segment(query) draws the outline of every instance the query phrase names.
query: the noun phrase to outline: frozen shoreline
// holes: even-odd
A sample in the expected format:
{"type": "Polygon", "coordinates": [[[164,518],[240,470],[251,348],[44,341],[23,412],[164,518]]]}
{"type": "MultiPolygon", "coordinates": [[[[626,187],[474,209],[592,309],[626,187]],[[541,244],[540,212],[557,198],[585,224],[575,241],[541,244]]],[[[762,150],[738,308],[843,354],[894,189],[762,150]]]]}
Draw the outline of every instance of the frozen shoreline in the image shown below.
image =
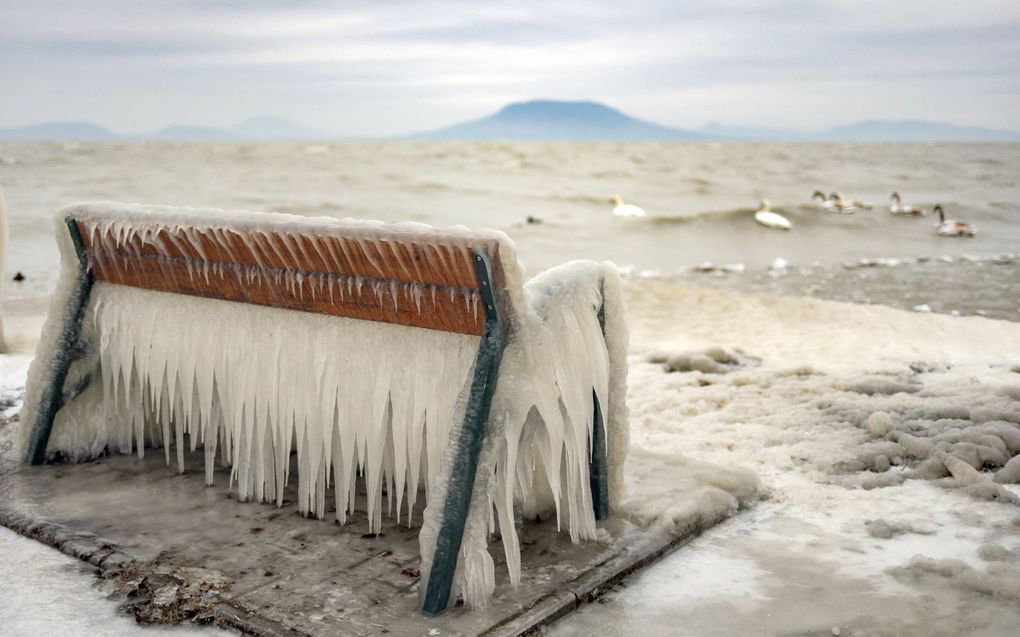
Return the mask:
{"type": "MultiPolygon", "coordinates": [[[[622,634],[655,633],[683,627],[681,634],[827,634],[836,626],[842,634],[1011,634],[1020,619],[1017,559],[1020,554],[1020,508],[1014,503],[984,500],[965,492],[954,478],[913,479],[878,489],[868,482],[906,474],[911,460],[880,473],[854,464],[874,457],[874,445],[886,440],[867,427],[870,414],[885,411],[895,426],[910,424],[921,437],[925,429],[965,432],[987,417],[1003,417],[1020,432],[1020,325],[983,319],[914,314],[882,307],[683,288],[656,280],[628,287],[633,332],[631,418],[635,447],[681,450],[687,457],[723,466],[741,465],[757,471],[770,495],[769,500],[700,537],[595,604],[558,623],[553,635],[590,634],[592,630],[622,634]],[[701,371],[666,373],[663,364],[649,362],[657,353],[698,352],[710,347],[740,349],[743,365],[708,373],[701,371]]],[[[1020,488],[1009,483],[1001,487],[1016,497],[1020,488]]]]}
{"type": "MultiPolygon", "coordinates": [[[[1003,416],[1008,424],[1020,420],[1020,397],[1012,390],[1020,385],[1020,325],[1003,321],[909,313],[888,308],[690,288],[659,280],[631,280],[624,286],[632,335],[630,398],[633,442],[625,506],[631,518],[664,525],[690,524],[701,514],[734,506],[739,494],[754,486],[753,471],[768,490],[769,499],[689,544],[594,605],[555,625],[556,634],[582,634],[593,629],[649,633],[682,625],[692,634],[827,632],[837,626],[857,634],[960,634],[1005,634],[1020,621],[1017,557],[1020,553],[1020,506],[967,495],[952,479],[912,480],[883,488],[861,489],[865,480],[906,470],[901,466],[880,472],[853,470],[862,448],[882,439],[867,428],[867,417],[878,410],[889,413],[894,424],[949,421],[965,430],[970,417],[1003,416]],[[700,352],[712,347],[724,348],[734,359],[708,371],[665,372],[655,355],[700,352]]],[[[0,380],[6,392],[16,393],[29,339],[19,337],[22,354],[6,357],[0,380]]],[[[91,579],[55,568],[46,575],[88,590],[91,579]]],[[[97,598],[87,608],[116,620],[113,603],[97,598]]],[[[30,317],[14,315],[12,324],[32,325],[30,317]]],[[[0,551],[20,552],[21,537],[0,551]]],[[[1003,485],[1017,495],[1017,485],[1003,485]]]]}

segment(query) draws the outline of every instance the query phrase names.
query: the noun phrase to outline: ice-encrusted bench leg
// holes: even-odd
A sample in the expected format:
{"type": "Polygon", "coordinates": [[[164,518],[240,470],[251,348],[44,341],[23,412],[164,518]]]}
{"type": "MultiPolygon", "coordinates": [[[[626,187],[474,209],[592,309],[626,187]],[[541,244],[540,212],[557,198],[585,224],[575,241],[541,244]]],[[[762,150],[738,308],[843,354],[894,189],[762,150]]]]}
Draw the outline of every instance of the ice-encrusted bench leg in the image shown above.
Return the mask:
{"type": "MultiPolygon", "coordinates": [[[[594,410],[589,469],[589,479],[595,520],[604,520],[609,518],[608,470],[607,446],[604,416],[597,395],[593,389],[594,410]]],[[[605,307],[603,302],[599,307],[597,316],[603,336],[605,338],[605,307]]]]}
{"type": "Polygon", "coordinates": [[[26,450],[26,464],[39,465],[45,462],[47,446],[56,415],[62,406],[64,386],[72,359],[72,353],[78,342],[82,320],[93,284],[94,278],[90,270],[78,226],[73,219],[69,218],[65,221],[79,260],[79,268],[74,288],[71,292],[66,320],[57,343],[55,361],[46,384],[40,392],[39,406],[35,422],[30,423],[31,431],[26,450]]]}
{"type": "Polygon", "coordinates": [[[485,324],[475,361],[474,374],[466,405],[463,425],[461,429],[457,455],[452,468],[432,565],[421,610],[427,615],[435,616],[444,612],[448,606],[465,527],[474,488],[478,462],[502,356],[507,340],[507,326],[500,319],[492,289],[492,277],[487,255],[480,251],[474,251],[474,265],[480,286],[485,324]]]}

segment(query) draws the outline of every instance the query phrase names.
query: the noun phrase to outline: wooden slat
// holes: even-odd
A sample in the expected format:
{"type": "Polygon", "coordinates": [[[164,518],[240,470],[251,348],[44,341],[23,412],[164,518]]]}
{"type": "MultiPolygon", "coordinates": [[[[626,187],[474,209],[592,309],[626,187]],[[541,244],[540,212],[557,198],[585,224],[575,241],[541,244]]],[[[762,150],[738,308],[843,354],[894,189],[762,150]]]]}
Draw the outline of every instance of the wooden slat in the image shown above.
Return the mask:
{"type": "MultiPolygon", "coordinates": [[[[465,300],[478,290],[471,260],[471,241],[446,245],[424,240],[371,240],[365,237],[315,236],[261,232],[242,233],[229,227],[191,231],[162,229],[147,236],[136,235],[117,246],[110,237],[101,237],[79,221],[83,242],[97,280],[154,290],[454,332],[481,335],[484,322],[482,308],[465,300]],[[410,290],[413,283],[423,290],[419,306],[410,290]],[[352,281],[362,279],[360,292],[352,281]],[[397,290],[395,303],[391,286],[397,290]]],[[[496,243],[482,244],[494,253],[496,243]]]]}
{"type": "MultiPolygon", "coordinates": [[[[147,236],[136,234],[129,238],[119,247],[125,251],[150,256],[165,256],[280,268],[455,287],[478,287],[471,264],[471,248],[477,245],[492,250],[496,242],[470,237],[453,237],[443,243],[429,242],[430,237],[412,238],[406,233],[379,233],[378,238],[363,232],[359,237],[325,233],[312,236],[293,232],[266,232],[242,230],[223,227],[191,231],[190,237],[182,230],[161,229],[147,236]]],[[[79,220],[85,242],[90,248],[98,239],[99,229],[91,230],[79,220]]]]}

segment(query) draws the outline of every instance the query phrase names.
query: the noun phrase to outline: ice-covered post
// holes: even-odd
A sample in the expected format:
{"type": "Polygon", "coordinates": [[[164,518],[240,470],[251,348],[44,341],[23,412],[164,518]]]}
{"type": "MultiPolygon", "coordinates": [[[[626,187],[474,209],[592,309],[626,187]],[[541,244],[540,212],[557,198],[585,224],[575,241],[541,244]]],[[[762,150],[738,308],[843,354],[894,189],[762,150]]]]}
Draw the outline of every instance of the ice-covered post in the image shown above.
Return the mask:
{"type": "Polygon", "coordinates": [[[78,343],[81,324],[84,312],[93,284],[93,276],[90,269],[77,223],[73,218],[66,218],[65,223],[79,260],[77,276],[69,301],[67,309],[56,345],[55,363],[45,384],[41,389],[35,421],[27,425],[32,427],[26,451],[26,463],[31,464],[42,464],[45,460],[47,446],[55,417],[63,402],[63,389],[71,362],[74,349],[78,343]]]}
{"type": "Polygon", "coordinates": [[[480,292],[485,320],[474,368],[474,375],[457,444],[458,450],[451,472],[442,517],[422,608],[425,615],[436,616],[445,611],[448,606],[475,482],[478,462],[503,352],[507,341],[506,325],[500,318],[494,293],[488,255],[479,250],[473,250],[473,261],[480,292]]]}
{"type": "Polygon", "coordinates": [[[7,345],[4,337],[2,307],[2,284],[4,280],[5,265],[7,255],[8,235],[5,200],[3,190],[4,189],[0,188],[0,353],[7,352],[7,345]]]}

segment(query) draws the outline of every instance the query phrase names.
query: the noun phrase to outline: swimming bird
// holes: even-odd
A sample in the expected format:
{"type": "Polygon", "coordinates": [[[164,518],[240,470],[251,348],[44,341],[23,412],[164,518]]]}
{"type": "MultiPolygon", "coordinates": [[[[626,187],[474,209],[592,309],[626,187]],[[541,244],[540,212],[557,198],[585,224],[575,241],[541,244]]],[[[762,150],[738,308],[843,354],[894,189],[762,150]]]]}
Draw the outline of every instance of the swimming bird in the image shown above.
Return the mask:
{"type": "Polygon", "coordinates": [[[629,204],[625,204],[619,196],[614,196],[609,202],[614,205],[613,212],[614,216],[623,217],[643,217],[647,216],[645,210],[635,205],[629,204]]]}
{"type": "Polygon", "coordinates": [[[849,201],[845,200],[842,194],[837,192],[831,192],[827,198],[822,191],[815,191],[812,197],[812,201],[820,201],[823,209],[843,214],[849,214],[855,212],[859,209],[870,209],[871,205],[860,201],[849,201]]]}
{"type": "Polygon", "coordinates": [[[816,190],[812,196],[812,202],[816,201],[820,201],[820,204],[823,209],[830,210],[834,210],[834,203],[831,198],[827,198],[825,194],[821,190],[816,190]]]}
{"type": "Polygon", "coordinates": [[[940,204],[936,204],[932,210],[939,215],[939,223],[936,227],[936,232],[938,236],[955,237],[972,237],[976,235],[977,230],[971,223],[953,219],[946,219],[944,212],[940,204]]]}
{"type": "Polygon", "coordinates": [[[834,209],[838,212],[845,212],[847,213],[854,212],[859,209],[866,210],[870,210],[873,208],[872,204],[859,200],[846,200],[841,193],[837,192],[830,193],[830,199],[834,201],[834,209]]]}
{"type": "Polygon", "coordinates": [[[771,210],[769,199],[762,199],[760,203],[760,209],[755,212],[754,217],[755,221],[764,226],[770,228],[784,230],[788,230],[792,229],[792,225],[790,221],[783,216],[771,210]]]}
{"type": "Polygon", "coordinates": [[[891,196],[890,213],[901,216],[924,216],[928,211],[918,207],[910,205],[902,204],[900,196],[898,192],[893,192],[891,196]]]}

